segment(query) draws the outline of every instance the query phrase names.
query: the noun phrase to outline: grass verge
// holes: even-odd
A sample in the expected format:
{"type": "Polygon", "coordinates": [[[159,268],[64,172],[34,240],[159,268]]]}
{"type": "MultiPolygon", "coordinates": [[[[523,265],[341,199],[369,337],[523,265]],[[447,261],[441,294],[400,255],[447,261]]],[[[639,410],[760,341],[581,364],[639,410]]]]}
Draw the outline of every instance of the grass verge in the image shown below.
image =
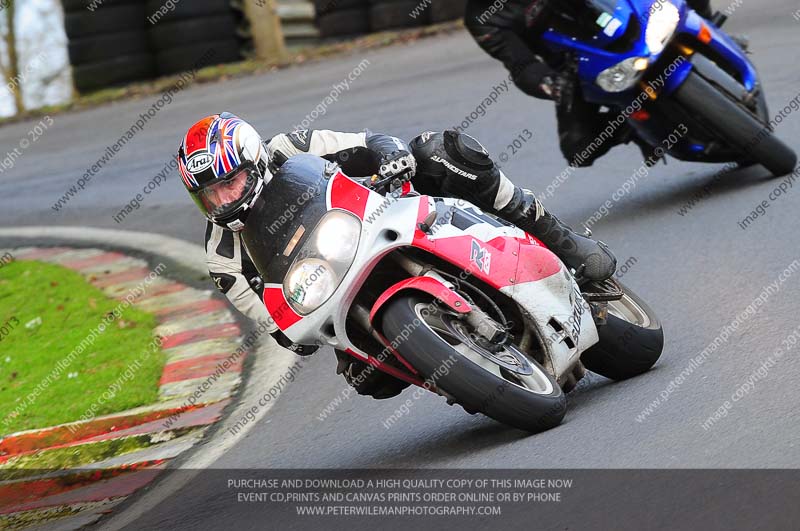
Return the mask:
{"type": "Polygon", "coordinates": [[[155,402],[158,396],[158,384],[164,363],[164,354],[153,344],[156,321],[152,315],[131,307],[109,325],[83,352],[67,364],[67,357],[103,320],[118,304],[85,280],[80,274],[60,266],[36,262],[18,261],[0,268],[0,435],[28,429],[39,428],[121,411],[155,402]]]}

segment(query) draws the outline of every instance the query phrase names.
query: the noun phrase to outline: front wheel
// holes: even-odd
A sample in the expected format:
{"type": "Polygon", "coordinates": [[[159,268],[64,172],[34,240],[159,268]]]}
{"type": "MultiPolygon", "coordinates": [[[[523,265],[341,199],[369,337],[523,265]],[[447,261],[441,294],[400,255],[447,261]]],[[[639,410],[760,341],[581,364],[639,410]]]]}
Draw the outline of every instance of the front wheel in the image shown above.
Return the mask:
{"type": "Polygon", "coordinates": [[[385,311],[382,322],[383,333],[385,337],[398,343],[397,350],[428,382],[451,396],[468,411],[478,411],[502,423],[527,431],[537,432],[552,428],[560,423],[566,411],[566,397],[557,382],[536,360],[522,352],[513,345],[504,345],[500,348],[487,348],[457,315],[419,295],[401,295],[391,301],[385,311]]]}
{"type": "Polygon", "coordinates": [[[653,310],[639,297],[628,288],[619,283],[624,294],[620,300],[608,302],[608,315],[605,324],[597,327],[599,342],[585,351],[580,358],[587,369],[613,380],[624,380],[646,372],[655,364],[660,357],[664,347],[663,329],[653,310]]]}
{"type": "Polygon", "coordinates": [[[763,123],[748,111],[719,91],[696,73],[692,72],[676,92],[675,98],[692,114],[702,121],[721,138],[742,152],[743,157],[761,164],[777,177],[793,172],[798,159],[794,151],[774,135],[768,124],[763,123]]]}

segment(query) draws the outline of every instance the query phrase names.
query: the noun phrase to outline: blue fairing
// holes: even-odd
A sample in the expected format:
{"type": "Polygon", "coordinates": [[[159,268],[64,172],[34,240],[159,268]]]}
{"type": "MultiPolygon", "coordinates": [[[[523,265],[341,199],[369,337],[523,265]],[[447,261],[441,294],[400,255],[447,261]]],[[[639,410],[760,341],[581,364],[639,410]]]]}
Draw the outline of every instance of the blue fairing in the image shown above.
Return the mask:
{"type": "MultiPolygon", "coordinates": [[[[652,54],[646,45],[644,32],[651,7],[664,0],[619,0],[616,4],[615,12],[610,14],[621,23],[612,34],[608,35],[599,26],[597,35],[589,42],[579,40],[551,29],[545,32],[544,39],[553,50],[576,53],[578,62],[578,73],[582,82],[586,99],[597,103],[620,104],[631,99],[631,93],[606,93],[595,82],[598,75],[603,71],[630,57],[650,57],[652,62],[658,59],[658,54],[652,54]],[[602,48],[625,35],[629,25],[634,23],[633,16],[640,21],[640,35],[631,48],[623,53],[610,52],[602,48]]],[[[738,71],[744,86],[751,91],[757,83],[757,73],[740,48],[722,31],[710,24],[705,24],[711,34],[710,47],[718,53],[738,71]]],[[[670,0],[681,11],[681,19],[676,35],[681,33],[696,36],[700,31],[703,19],[687,6],[685,0],[670,0]]],[[[690,64],[684,64],[667,79],[666,94],[671,93],[684,81],[691,69],[690,64]]],[[[640,93],[639,88],[633,88],[631,92],[640,93]]]]}
{"type": "MultiPolygon", "coordinates": [[[[727,62],[733,66],[740,75],[742,83],[748,91],[752,91],[758,82],[758,76],[754,67],[746,57],[745,53],[741,49],[727,34],[711,24],[706,24],[711,34],[710,48],[721,55],[727,62]]],[[[685,10],[678,32],[696,36],[700,31],[703,20],[698,14],[691,10],[685,10]]],[[[681,84],[677,83],[675,88],[681,84]]]]}
{"type": "MultiPolygon", "coordinates": [[[[716,54],[718,61],[724,62],[747,91],[753,91],[758,84],[757,73],[741,48],[721,30],[702,18],[687,6],[685,0],[586,0],[595,10],[588,9],[592,18],[595,13],[601,13],[596,21],[597,33],[594,37],[579,39],[551,28],[546,31],[543,38],[552,50],[573,54],[577,62],[577,70],[584,97],[587,101],[620,109],[629,108],[634,100],[641,99],[643,92],[641,84],[637,83],[628,91],[616,93],[605,92],[596,82],[598,75],[628,58],[637,57],[649,58],[652,70],[654,63],[666,68],[659,78],[662,82],[656,88],[660,98],[671,95],[681,86],[694,68],[690,60],[682,58],[665,66],[666,58],[658,64],[659,53],[652,53],[646,44],[645,33],[649,21],[651,9],[655,11],[665,2],[670,2],[679,9],[680,21],[673,39],[679,38],[683,42],[700,45],[699,36],[703,27],[711,36],[705,53],[716,54]],[[614,43],[624,38],[624,44],[616,47],[625,51],[610,51],[614,43]]],[[[674,127],[675,123],[656,123],[652,120],[647,123],[632,124],[646,140],[656,142],[674,127]]],[[[683,154],[691,158],[697,158],[698,145],[687,141],[673,148],[677,157],[683,154]]]]}
{"type": "Polygon", "coordinates": [[[644,34],[634,45],[632,49],[623,54],[606,51],[603,47],[620,38],[624,35],[630,25],[635,23],[632,16],[644,21],[647,15],[643,15],[639,10],[643,4],[648,4],[644,9],[645,14],[651,4],[650,0],[636,1],[619,0],[614,13],[610,13],[620,25],[610,36],[599,27],[597,35],[589,42],[581,41],[551,29],[545,32],[543,37],[555,51],[575,52],[578,64],[578,74],[582,82],[585,98],[589,101],[600,103],[616,104],[631,99],[626,93],[620,94],[608,94],[595,84],[595,80],[602,71],[615,65],[629,57],[648,56],[649,52],[645,43],[644,34]]]}

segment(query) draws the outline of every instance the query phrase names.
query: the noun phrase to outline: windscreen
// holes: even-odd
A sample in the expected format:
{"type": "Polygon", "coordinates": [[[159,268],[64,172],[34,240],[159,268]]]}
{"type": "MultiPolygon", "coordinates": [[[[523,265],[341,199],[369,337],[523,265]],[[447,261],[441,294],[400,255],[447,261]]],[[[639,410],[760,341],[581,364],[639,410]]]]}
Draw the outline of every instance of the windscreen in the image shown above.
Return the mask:
{"type": "Polygon", "coordinates": [[[327,161],[314,155],[302,154],[289,158],[264,188],[247,219],[242,238],[256,268],[265,282],[281,283],[300,248],[326,211],[326,193],[330,177],[326,174],[327,161]]]}
{"type": "Polygon", "coordinates": [[[609,35],[623,23],[614,16],[617,11],[617,5],[626,0],[564,0],[553,2],[553,8],[552,25],[561,33],[574,36],[587,41],[599,33],[606,31],[609,35]]]}

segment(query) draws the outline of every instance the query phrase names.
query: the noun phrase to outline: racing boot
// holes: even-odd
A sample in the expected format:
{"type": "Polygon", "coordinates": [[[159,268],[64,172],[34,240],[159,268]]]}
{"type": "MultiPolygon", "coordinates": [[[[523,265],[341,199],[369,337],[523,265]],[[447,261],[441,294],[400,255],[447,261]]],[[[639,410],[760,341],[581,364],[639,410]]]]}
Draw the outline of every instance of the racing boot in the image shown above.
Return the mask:
{"type": "Polygon", "coordinates": [[[538,238],[569,267],[575,270],[584,278],[594,281],[601,281],[610,278],[616,270],[616,258],[604,243],[576,233],[571,228],[545,209],[530,191],[516,188],[511,202],[497,214],[538,238]]]}

